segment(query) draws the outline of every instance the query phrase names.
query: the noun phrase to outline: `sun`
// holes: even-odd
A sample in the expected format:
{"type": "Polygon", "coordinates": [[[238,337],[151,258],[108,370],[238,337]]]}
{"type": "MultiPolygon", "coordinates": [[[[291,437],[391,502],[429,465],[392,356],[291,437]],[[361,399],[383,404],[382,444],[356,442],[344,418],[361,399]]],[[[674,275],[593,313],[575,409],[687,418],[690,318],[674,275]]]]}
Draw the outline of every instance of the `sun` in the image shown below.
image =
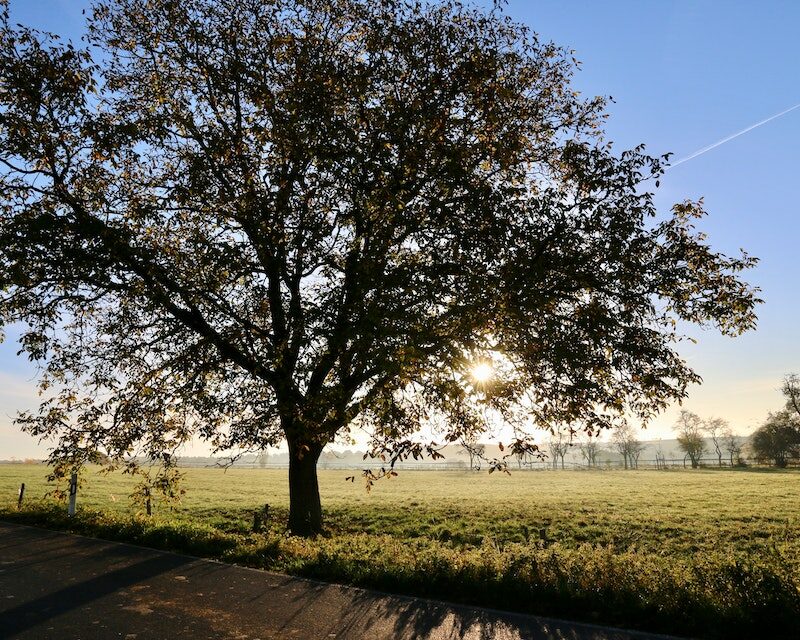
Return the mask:
{"type": "Polygon", "coordinates": [[[471,373],[473,379],[478,383],[486,383],[493,377],[494,371],[492,365],[487,362],[480,362],[473,367],[471,373]]]}

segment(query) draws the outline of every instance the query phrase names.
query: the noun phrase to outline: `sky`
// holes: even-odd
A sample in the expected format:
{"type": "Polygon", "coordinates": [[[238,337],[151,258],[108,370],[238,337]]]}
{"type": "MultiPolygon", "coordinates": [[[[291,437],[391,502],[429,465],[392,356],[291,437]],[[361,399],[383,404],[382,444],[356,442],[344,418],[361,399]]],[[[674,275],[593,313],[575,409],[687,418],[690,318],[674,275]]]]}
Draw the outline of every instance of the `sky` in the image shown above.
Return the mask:
{"type": "MultiPolygon", "coordinates": [[[[573,85],[585,95],[612,96],[605,133],[619,151],[643,143],[652,156],[672,152],[677,161],[800,103],[797,67],[800,57],[800,40],[795,29],[800,22],[800,3],[771,1],[624,1],[510,0],[506,12],[531,26],[542,38],[574,50],[582,65],[573,85]]],[[[679,351],[703,378],[703,385],[692,387],[683,407],[705,417],[725,417],[739,434],[747,434],[783,403],[779,389],[783,374],[800,370],[800,342],[795,338],[800,299],[797,295],[797,249],[800,227],[795,186],[798,182],[800,129],[800,109],[795,109],[674,167],[665,174],[655,198],[662,211],[683,200],[703,198],[709,215],[700,225],[716,250],[731,254],[743,247],[762,262],[745,277],[762,290],[758,330],[735,339],[719,336],[712,330],[689,329],[698,344],[685,344],[679,351]]],[[[0,458],[43,457],[47,448],[11,425],[15,412],[36,406],[35,369],[17,354],[13,331],[0,346],[0,458]]],[[[82,32],[84,0],[11,0],[12,19],[77,40],[82,32]]],[[[672,407],[648,427],[642,438],[669,438],[679,407],[672,407]]]]}

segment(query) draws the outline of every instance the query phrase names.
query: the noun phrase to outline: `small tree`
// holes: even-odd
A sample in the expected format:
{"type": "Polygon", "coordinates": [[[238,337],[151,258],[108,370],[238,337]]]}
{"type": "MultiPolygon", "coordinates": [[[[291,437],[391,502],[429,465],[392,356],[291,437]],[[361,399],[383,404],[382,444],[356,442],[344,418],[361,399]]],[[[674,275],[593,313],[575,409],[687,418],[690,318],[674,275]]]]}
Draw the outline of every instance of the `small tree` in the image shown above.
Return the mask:
{"type": "Polygon", "coordinates": [[[639,456],[644,447],[638,439],[635,431],[631,425],[626,422],[616,427],[612,435],[611,441],[615,450],[622,455],[625,469],[638,467],[639,456]]]}
{"type": "Polygon", "coordinates": [[[755,458],[762,462],[771,461],[775,466],[783,468],[787,466],[789,461],[800,458],[800,418],[786,410],[769,414],[766,421],[752,436],[751,444],[755,458]]]}
{"type": "Polygon", "coordinates": [[[626,434],[628,430],[628,426],[624,424],[615,429],[611,437],[611,442],[612,446],[623,458],[624,469],[628,469],[628,458],[627,451],[626,434]]]}
{"type": "Polygon", "coordinates": [[[592,468],[597,466],[597,458],[601,449],[598,439],[599,435],[587,434],[578,440],[578,444],[581,455],[586,462],[588,467],[592,468]]]}
{"type": "Polygon", "coordinates": [[[661,440],[659,439],[656,449],[655,454],[655,460],[657,469],[666,469],[666,457],[663,450],[661,440]]]}
{"type": "Polygon", "coordinates": [[[514,458],[516,459],[518,468],[521,470],[524,466],[532,464],[534,457],[539,456],[537,457],[541,458],[541,453],[537,454],[538,446],[536,449],[532,448],[529,450],[521,450],[514,453],[514,458]]]}
{"type": "Polygon", "coordinates": [[[645,446],[644,444],[637,440],[636,440],[631,443],[630,451],[629,455],[634,469],[638,469],[638,461],[643,450],[644,450],[645,446]]]}
{"type": "Polygon", "coordinates": [[[465,453],[469,458],[469,470],[479,471],[481,467],[481,462],[485,457],[485,445],[477,442],[477,435],[471,434],[469,436],[462,438],[461,443],[462,447],[459,451],[459,453],[465,453]]]}
{"type": "Polygon", "coordinates": [[[572,442],[571,436],[566,434],[563,430],[557,429],[552,432],[548,444],[548,451],[552,461],[553,470],[557,468],[559,459],[562,471],[565,467],[565,456],[572,442]]]}
{"type": "Polygon", "coordinates": [[[731,467],[741,463],[742,445],[740,437],[736,435],[728,425],[723,432],[722,439],[724,449],[728,454],[731,467]]]}
{"type": "Polygon", "coordinates": [[[724,442],[724,435],[730,428],[728,422],[721,418],[709,418],[703,422],[703,430],[710,438],[718,459],[718,464],[721,468],[722,464],[724,442]]]}
{"type": "Polygon", "coordinates": [[[685,410],[682,410],[673,430],[677,432],[677,441],[680,448],[691,461],[691,466],[695,469],[699,467],[701,459],[706,450],[703,432],[704,424],[700,417],[696,414],[685,410]]]}

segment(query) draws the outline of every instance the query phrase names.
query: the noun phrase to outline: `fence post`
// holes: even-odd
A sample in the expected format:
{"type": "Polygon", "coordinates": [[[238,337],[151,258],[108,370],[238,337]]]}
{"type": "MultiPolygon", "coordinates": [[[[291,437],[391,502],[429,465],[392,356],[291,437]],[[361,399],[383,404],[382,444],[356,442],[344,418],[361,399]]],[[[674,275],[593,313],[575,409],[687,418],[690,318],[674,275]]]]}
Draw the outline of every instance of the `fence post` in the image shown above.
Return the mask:
{"type": "Polygon", "coordinates": [[[151,516],[152,514],[151,503],[151,495],[150,488],[146,486],[145,490],[146,494],[146,512],[147,516],[151,516]]]}
{"type": "Polygon", "coordinates": [[[17,509],[20,510],[22,506],[24,496],[25,488],[25,484],[26,483],[22,482],[19,489],[18,498],[17,509]]]}
{"type": "Polygon", "coordinates": [[[78,480],[78,475],[76,471],[73,471],[71,475],[69,489],[69,497],[68,516],[72,518],[75,514],[78,480]]]}

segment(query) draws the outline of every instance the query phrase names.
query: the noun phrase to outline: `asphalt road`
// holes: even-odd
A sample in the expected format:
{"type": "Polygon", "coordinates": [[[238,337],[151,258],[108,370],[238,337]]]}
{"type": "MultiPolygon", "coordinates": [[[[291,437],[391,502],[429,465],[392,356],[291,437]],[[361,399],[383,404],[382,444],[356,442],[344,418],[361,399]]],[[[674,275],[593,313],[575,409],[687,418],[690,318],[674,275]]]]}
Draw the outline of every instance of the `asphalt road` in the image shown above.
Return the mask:
{"type": "Polygon", "coordinates": [[[387,639],[478,640],[546,639],[551,640],[655,640],[666,636],[657,636],[391,595],[301,579],[159,551],[0,522],[0,638],[78,640],[122,638],[128,640],[163,640],[168,638],[262,640],[277,638],[379,640],[387,639]]]}

